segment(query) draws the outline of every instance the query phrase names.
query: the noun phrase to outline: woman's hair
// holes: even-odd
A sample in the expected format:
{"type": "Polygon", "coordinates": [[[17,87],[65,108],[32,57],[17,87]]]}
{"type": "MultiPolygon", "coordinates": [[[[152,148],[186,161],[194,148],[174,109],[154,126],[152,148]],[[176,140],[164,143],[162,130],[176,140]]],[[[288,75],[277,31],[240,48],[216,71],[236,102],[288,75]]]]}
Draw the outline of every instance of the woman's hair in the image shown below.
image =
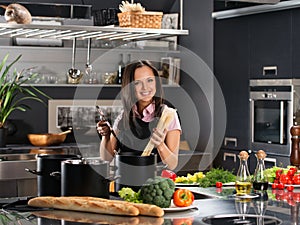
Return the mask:
{"type": "Polygon", "coordinates": [[[134,76],[136,69],[145,66],[149,67],[152,70],[155,77],[156,83],[156,92],[154,98],[153,96],[153,100],[155,103],[155,117],[156,117],[160,116],[161,112],[161,106],[163,103],[163,91],[162,86],[161,79],[157,70],[149,61],[145,60],[140,60],[130,64],[125,67],[124,72],[122,78],[122,95],[121,99],[123,104],[124,110],[123,118],[124,120],[125,126],[129,124],[125,122],[127,121],[132,122],[133,118],[133,114],[132,109],[134,105],[138,102],[138,99],[136,98],[134,81],[134,76]]]}

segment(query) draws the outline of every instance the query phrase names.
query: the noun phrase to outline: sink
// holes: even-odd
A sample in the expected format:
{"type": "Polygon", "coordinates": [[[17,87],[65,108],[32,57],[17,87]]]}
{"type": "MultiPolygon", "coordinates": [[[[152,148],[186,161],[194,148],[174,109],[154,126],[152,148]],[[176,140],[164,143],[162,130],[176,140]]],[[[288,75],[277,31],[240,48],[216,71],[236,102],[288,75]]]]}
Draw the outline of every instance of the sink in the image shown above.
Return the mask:
{"type": "Polygon", "coordinates": [[[263,216],[252,214],[220,214],[222,215],[218,215],[210,216],[202,218],[202,222],[205,224],[212,225],[228,225],[245,224],[249,225],[260,224],[277,225],[282,224],[282,221],[275,217],[267,216],[263,216]]]}

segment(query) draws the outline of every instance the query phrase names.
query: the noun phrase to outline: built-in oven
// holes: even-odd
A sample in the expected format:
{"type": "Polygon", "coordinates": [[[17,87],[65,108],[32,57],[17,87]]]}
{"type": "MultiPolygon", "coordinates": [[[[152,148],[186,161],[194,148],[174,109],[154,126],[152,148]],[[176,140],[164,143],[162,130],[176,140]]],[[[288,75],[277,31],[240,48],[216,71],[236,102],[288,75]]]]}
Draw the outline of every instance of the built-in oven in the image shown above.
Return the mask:
{"type": "Polygon", "coordinates": [[[262,149],[271,154],[286,156],[290,156],[291,140],[290,129],[294,123],[298,122],[300,117],[297,115],[299,110],[299,94],[300,80],[294,79],[278,79],[274,80],[270,79],[264,79],[262,80],[250,80],[250,123],[251,145],[251,149],[255,151],[262,149]]]}

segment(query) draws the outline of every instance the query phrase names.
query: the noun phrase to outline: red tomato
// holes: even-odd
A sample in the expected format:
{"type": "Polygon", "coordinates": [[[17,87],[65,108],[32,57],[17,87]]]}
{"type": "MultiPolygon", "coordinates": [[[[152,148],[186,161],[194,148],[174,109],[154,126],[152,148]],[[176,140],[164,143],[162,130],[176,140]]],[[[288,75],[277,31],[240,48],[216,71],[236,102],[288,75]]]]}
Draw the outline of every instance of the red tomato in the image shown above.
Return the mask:
{"type": "Polygon", "coordinates": [[[278,188],[278,184],[277,183],[273,183],[272,185],[272,189],[277,189],[278,188]]]}
{"type": "Polygon", "coordinates": [[[293,177],[296,172],[297,172],[297,168],[293,167],[290,167],[287,173],[288,176],[293,177]]]}
{"type": "Polygon", "coordinates": [[[279,169],[275,172],[276,176],[276,179],[279,179],[281,174],[282,174],[283,169],[279,169]]]}
{"type": "Polygon", "coordinates": [[[192,204],[194,200],[194,196],[192,192],[190,190],[186,189],[178,189],[174,192],[173,197],[173,201],[176,206],[181,207],[186,207],[192,205],[192,204]]]}
{"type": "Polygon", "coordinates": [[[287,184],[289,179],[288,175],[286,174],[281,174],[279,179],[280,183],[285,184],[287,184]]]}
{"type": "Polygon", "coordinates": [[[279,190],[284,190],[285,184],[281,183],[279,183],[277,187],[279,190]]]}
{"type": "Polygon", "coordinates": [[[294,178],[292,179],[294,184],[299,185],[300,183],[300,174],[296,174],[292,177],[294,178]]]}
{"type": "Polygon", "coordinates": [[[180,218],[176,219],[173,219],[173,225],[192,225],[194,220],[193,218],[180,218]]]}
{"type": "Polygon", "coordinates": [[[173,179],[171,180],[175,181],[176,177],[177,177],[176,173],[172,172],[174,171],[168,170],[162,170],[161,175],[161,177],[173,179]]]}
{"type": "Polygon", "coordinates": [[[288,186],[286,187],[287,191],[292,192],[294,190],[294,186],[288,186]]]}
{"type": "Polygon", "coordinates": [[[299,203],[300,201],[300,193],[298,192],[293,192],[293,199],[294,201],[299,203]]]}
{"type": "Polygon", "coordinates": [[[216,186],[217,188],[221,188],[223,186],[222,182],[216,182],[216,186]]]}

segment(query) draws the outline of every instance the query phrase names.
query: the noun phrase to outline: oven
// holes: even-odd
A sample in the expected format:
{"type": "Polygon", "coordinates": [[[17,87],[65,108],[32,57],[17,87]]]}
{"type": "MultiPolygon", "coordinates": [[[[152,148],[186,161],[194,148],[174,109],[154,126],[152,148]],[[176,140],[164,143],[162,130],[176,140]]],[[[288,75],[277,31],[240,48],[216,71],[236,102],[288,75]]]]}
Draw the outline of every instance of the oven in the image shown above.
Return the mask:
{"type": "Polygon", "coordinates": [[[262,149],[270,154],[286,156],[290,156],[291,140],[290,129],[295,122],[296,124],[300,117],[297,112],[299,111],[299,94],[300,80],[294,79],[278,79],[274,80],[270,79],[264,79],[262,80],[250,80],[250,125],[251,145],[251,149],[255,151],[262,149]]]}

